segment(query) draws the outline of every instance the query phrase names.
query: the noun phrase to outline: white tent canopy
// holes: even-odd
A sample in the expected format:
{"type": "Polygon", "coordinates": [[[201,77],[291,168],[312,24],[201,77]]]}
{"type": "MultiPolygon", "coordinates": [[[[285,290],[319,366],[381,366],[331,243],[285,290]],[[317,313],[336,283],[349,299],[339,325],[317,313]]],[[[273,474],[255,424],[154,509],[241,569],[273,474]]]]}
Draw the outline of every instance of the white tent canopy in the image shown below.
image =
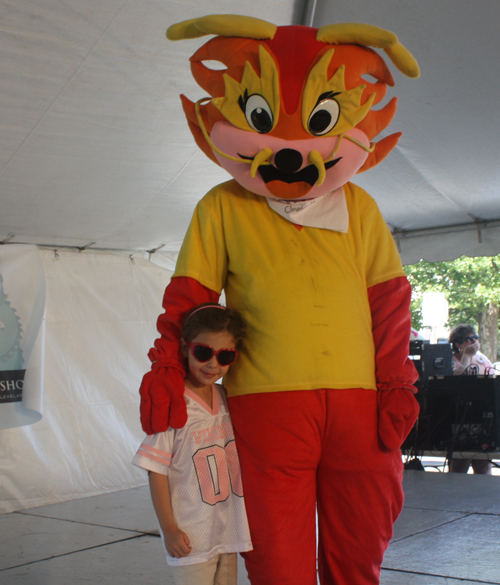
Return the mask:
{"type": "Polygon", "coordinates": [[[418,60],[422,76],[417,80],[407,79],[396,71],[394,94],[398,96],[398,111],[389,131],[404,131],[397,147],[381,165],[354,179],[375,197],[386,220],[396,234],[404,263],[411,263],[423,258],[431,261],[452,259],[462,255],[492,255],[500,252],[500,217],[500,167],[497,162],[496,146],[499,142],[500,117],[495,104],[500,91],[500,37],[498,30],[500,19],[500,3],[483,0],[472,2],[461,0],[421,0],[417,2],[394,0],[381,0],[374,2],[355,0],[336,2],[318,0],[313,24],[317,26],[331,22],[367,22],[393,31],[418,60]]]}
{"type": "MultiPolygon", "coordinates": [[[[0,223],[0,241],[9,238],[9,242],[98,248],[133,252],[161,248],[163,252],[178,252],[195,204],[210,187],[227,178],[227,174],[211,162],[195,145],[181,109],[179,93],[198,95],[201,91],[191,77],[188,58],[206,39],[176,43],[167,41],[165,31],[170,24],[207,13],[203,3],[156,0],[27,0],[3,3],[0,44],[2,82],[0,89],[0,189],[2,200],[0,223]]],[[[294,1],[278,0],[272,3],[216,0],[210,3],[210,12],[245,12],[252,16],[263,16],[279,24],[290,24],[294,18],[294,1]]]]}
{"type": "Polygon", "coordinates": [[[32,426],[0,430],[0,510],[9,510],[137,485],[146,479],[128,464],[142,435],[138,420],[138,384],[148,365],[146,353],[155,336],[155,322],[164,289],[195,205],[210,187],[228,178],[225,172],[207,159],[194,143],[181,110],[180,92],[195,100],[204,94],[191,77],[188,58],[206,39],[169,43],[164,32],[170,24],[209,13],[235,13],[263,18],[279,25],[304,23],[316,26],[336,22],[367,22],[393,31],[418,60],[423,74],[419,80],[407,79],[390,65],[397,83],[386,99],[397,94],[400,108],[387,133],[403,130],[404,136],[383,164],[354,179],[375,197],[394,233],[404,261],[451,259],[460,255],[492,255],[500,252],[500,172],[495,147],[500,133],[498,55],[500,51],[500,3],[492,0],[379,0],[269,1],[215,0],[209,3],[192,0],[4,0],[0,6],[0,200],[0,243],[45,245],[60,250],[41,252],[47,280],[47,304],[44,417],[32,426]]]}
{"type": "Polygon", "coordinates": [[[207,159],[195,145],[182,113],[178,95],[182,92],[194,99],[205,95],[192,79],[187,58],[207,39],[167,42],[164,31],[169,24],[208,13],[244,13],[280,24],[304,22],[306,12],[315,27],[334,22],[366,22],[394,31],[420,62],[422,73],[420,80],[408,80],[391,65],[397,85],[390,93],[399,97],[399,110],[388,131],[404,131],[398,146],[380,166],[354,179],[376,198],[387,221],[397,234],[404,261],[447,259],[461,254],[484,255],[500,253],[499,223],[500,215],[500,168],[496,161],[500,121],[496,100],[499,92],[500,3],[489,0],[420,0],[416,2],[397,0],[338,0],[254,2],[219,0],[210,3],[161,0],[24,0],[18,3],[11,0],[2,3],[0,45],[2,81],[0,88],[0,189],[2,200],[0,241],[134,251],[161,249],[169,261],[178,250],[196,202],[211,186],[227,178],[226,173],[207,159]]]}

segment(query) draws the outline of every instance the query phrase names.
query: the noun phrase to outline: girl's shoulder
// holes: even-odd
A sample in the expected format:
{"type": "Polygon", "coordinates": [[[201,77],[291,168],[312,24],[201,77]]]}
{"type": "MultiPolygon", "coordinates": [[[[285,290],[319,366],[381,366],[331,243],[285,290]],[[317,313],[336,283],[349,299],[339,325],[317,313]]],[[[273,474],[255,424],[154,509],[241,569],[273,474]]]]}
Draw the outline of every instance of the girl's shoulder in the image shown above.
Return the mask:
{"type": "Polygon", "coordinates": [[[172,443],[177,430],[170,427],[165,431],[161,432],[151,435],[147,435],[142,442],[142,446],[144,446],[163,451],[170,449],[172,443]]]}
{"type": "Polygon", "coordinates": [[[480,363],[491,367],[492,365],[489,359],[483,354],[479,351],[478,351],[475,356],[474,356],[478,363],[480,363]]]}

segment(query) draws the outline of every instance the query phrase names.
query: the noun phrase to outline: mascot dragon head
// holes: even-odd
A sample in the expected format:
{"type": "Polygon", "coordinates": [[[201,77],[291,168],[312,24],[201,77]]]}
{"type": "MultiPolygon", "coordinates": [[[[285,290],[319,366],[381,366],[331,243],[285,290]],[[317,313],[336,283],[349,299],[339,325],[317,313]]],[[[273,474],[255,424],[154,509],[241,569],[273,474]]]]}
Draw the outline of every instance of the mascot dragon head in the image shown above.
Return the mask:
{"type": "Polygon", "coordinates": [[[268,198],[292,200],[313,199],[338,189],[355,175],[376,165],[394,148],[401,134],[392,134],[374,144],[371,140],[388,126],[396,112],[396,97],[379,110],[371,109],[384,98],[388,86],[394,86],[393,78],[383,59],[371,47],[383,49],[399,70],[409,77],[419,77],[419,69],[415,60],[392,33],[374,26],[361,24],[335,24],[316,29],[303,26],[276,26],[260,19],[230,15],[211,15],[172,25],[166,32],[171,41],[217,34],[190,57],[194,79],[211,96],[194,102],[181,95],[188,123],[197,143],[207,156],[225,169],[246,189],[268,198]],[[204,66],[203,61],[220,61],[226,70],[214,70],[204,66]]]}

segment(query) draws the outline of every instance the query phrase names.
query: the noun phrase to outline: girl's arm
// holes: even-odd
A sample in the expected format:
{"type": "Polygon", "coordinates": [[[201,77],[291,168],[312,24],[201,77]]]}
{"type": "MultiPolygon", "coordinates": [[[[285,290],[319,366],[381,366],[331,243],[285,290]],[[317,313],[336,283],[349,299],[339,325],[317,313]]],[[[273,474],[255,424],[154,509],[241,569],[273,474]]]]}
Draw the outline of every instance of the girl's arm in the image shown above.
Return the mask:
{"type": "Polygon", "coordinates": [[[454,354],[454,364],[453,375],[460,375],[464,373],[471,365],[473,363],[473,359],[479,349],[479,345],[476,341],[464,347],[459,352],[454,354]]]}
{"type": "Polygon", "coordinates": [[[454,359],[453,375],[462,375],[467,369],[471,365],[472,356],[464,355],[458,359],[454,359]]]}
{"type": "Polygon", "coordinates": [[[176,558],[184,557],[190,554],[192,550],[188,536],[176,525],[173,515],[171,504],[168,476],[149,471],[149,482],[152,501],[163,534],[165,546],[170,556],[176,558]]]}

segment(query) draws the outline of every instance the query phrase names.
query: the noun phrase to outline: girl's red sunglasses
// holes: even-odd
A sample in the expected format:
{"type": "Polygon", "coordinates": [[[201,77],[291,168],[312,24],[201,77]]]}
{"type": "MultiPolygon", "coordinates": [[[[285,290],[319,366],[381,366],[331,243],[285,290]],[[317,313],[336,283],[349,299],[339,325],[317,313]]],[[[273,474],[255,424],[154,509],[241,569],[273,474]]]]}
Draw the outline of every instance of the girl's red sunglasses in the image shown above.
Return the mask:
{"type": "Polygon", "coordinates": [[[238,356],[238,351],[235,349],[229,349],[223,348],[216,351],[210,346],[200,343],[194,343],[186,342],[186,343],[195,359],[200,362],[207,362],[215,355],[218,362],[223,367],[231,365],[235,361],[238,356]]]}

